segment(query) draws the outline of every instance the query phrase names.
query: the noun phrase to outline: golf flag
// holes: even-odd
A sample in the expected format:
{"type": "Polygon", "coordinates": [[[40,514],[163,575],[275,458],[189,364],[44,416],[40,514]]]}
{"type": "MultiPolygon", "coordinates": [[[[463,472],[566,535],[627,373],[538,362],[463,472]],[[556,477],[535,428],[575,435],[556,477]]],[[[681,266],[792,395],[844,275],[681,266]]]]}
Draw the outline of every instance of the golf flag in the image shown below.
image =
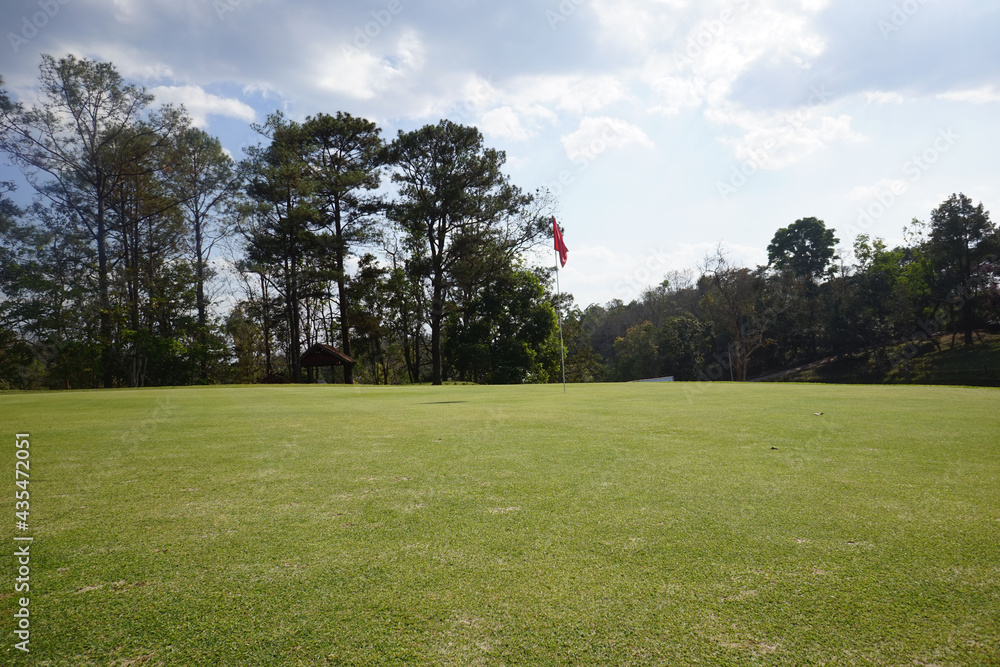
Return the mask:
{"type": "Polygon", "coordinates": [[[560,230],[555,217],[552,218],[554,233],[554,246],[559,255],[561,266],[564,267],[567,261],[568,253],[568,249],[565,244],[560,230]]]}
{"type": "MultiPolygon", "coordinates": [[[[564,268],[567,261],[568,253],[568,249],[565,244],[559,227],[555,217],[552,217],[554,240],[554,246],[559,258],[560,263],[564,268]]],[[[562,373],[562,377],[564,389],[564,395],[566,392],[565,355],[565,348],[563,342],[563,335],[561,317],[561,313],[557,310],[557,316],[559,325],[560,339],[560,346],[562,373]]],[[[557,266],[555,272],[557,295],[561,295],[561,291],[559,285],[559,271],[557,266]]]]}

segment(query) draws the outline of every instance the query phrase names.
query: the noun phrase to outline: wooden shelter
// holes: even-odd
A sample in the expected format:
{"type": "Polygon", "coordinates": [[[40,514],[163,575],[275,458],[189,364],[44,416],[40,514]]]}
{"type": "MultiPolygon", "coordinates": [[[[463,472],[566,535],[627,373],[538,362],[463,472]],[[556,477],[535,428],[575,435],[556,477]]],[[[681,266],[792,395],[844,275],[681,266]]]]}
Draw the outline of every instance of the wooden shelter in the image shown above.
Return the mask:
{"type": "Polygon", "coordinates": [[[352,366],[357,362],[341,351],[331,346],[323,344],[315,344],[307,350],[300,360],[300,365],[305,368],[344,366],[352,366]]]}

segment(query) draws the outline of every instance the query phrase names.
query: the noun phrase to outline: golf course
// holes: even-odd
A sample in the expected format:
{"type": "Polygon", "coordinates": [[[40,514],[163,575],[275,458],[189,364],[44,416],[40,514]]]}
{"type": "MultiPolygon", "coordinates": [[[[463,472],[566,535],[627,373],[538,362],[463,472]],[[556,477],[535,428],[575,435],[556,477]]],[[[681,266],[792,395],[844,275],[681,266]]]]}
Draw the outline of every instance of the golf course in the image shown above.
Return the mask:
{"type": "Polygon", "coordinates": [[[1000,665],[1000,390],[957,387],[708,383],[648,383],[557,386],[259,386],[0,394],[0,419],[6,428],[6,545],[30,535],[30,593],[14,592],[19,560],[3,558],[0,664],[54,666],[337,665],[1000,665]],[[30,435],[30,519],[27,530],[15,528],[15,434],[30,435]],[[30,597],[30,653],[15,647],[21,597],[30,597]]]}

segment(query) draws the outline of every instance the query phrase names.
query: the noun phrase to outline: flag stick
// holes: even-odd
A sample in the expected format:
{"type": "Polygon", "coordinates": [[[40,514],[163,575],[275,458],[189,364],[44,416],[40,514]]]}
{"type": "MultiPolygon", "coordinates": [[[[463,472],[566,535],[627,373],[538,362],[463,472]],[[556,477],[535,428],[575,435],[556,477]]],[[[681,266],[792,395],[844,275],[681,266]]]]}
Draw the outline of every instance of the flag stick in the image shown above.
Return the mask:
{"type": "Polygon", "coordinates": [[[559,284],[559,269],[560,257],[557,249],[555,267],[556,272],[557,294],[557,317],[559,325],[562,377],[564,388],[564,395],[566,391],[565,358],[565,352],[563,340],[563,333],[561,321],[561,312],[558,306],[559,297],[561,296],[561,292],[559,284]]]}

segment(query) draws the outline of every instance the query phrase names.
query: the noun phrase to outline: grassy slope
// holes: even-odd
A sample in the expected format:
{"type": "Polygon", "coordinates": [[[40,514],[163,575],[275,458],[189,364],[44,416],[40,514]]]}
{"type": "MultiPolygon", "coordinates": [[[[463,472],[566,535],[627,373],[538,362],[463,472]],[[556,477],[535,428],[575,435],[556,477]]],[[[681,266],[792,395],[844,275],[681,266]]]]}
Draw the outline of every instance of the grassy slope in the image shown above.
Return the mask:
{"type": "MultiPolygon", "coordinates": [[[[33,665],[510,664],[988,664],[1000,659],[1000,467],[998,391],[917,387],[679,384],[573,386],[565,397],[557,387],[477,387],[413,388],[272,387],[17,394],[0,395],[0,417],[9,432],[32,433],[33,665]]],[[[0,636],[11,638],[13,598],[0,599],[0,636]]],[[[3,641],[0,656],[14,664],[12,640],[3,641]]],[[[9,475],[3,497],[15,491],[9,475]]]]}
{"type": "Polygon", "coordinates": [[[774,378],[778,381],[854,383],[899,383],[983,386],[1000,386],[1000,335],[982,334],[982,340],[977,339],[971,348],[965,348],[960,335],[952,344],[952,335],[937,336],[940,349],[935,348],[930,342],[922,341],[916,344],[898,346],[889,352],[896,361],[890,370],[877,368],[873,359],[861,355],[854,357],[811,364],[805,368],[774,378]]]}

